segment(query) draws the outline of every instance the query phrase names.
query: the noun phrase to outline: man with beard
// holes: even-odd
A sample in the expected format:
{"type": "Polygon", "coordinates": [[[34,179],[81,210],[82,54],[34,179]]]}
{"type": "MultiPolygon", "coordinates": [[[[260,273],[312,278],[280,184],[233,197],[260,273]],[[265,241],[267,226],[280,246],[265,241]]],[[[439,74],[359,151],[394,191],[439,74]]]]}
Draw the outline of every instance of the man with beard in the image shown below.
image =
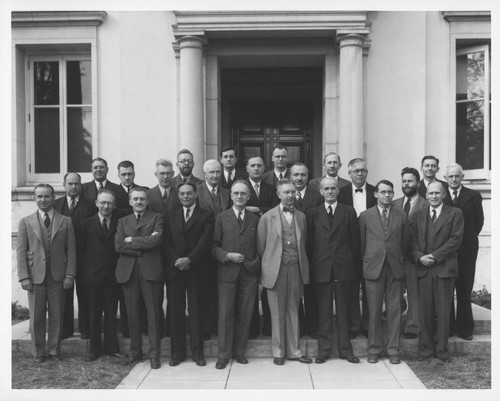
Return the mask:
{"type": "Polygon", "coordinates": [[[108,166],[107,161],[102,158],[98,157],[92,161],[92,168],[93,180],[82,185],[82,190],[85,197],[93,202],[97,199],[97,194],[100,189],[105,188],[117,193],[119,188],[118,185],[108,180],[107,179],[107,174],[109,170],[108,166]]]}
{"type": "MultiPolygon", "coordinates": [[[[408,310],[403,331],[404,331],[404,337],[408,339],[413,339],[417,337],[419,332],[419,308],[416,268],[409,255],[405,255],[404,267],[405,275],[401,296],[402,302],[404,299],[404,291],[406,286],[408,302],[408,310]]],[[[410,167],[404,167],[401,173],[402,181],[402,189],[404,196],[393,201],[392,205],[397,209],[404,211],[408,219],[417,211],[427,206],[429,202],[417,193],[419,185],[420,177],[418,170],[410,167]]]]}
{"type": "Polygon", "coordinates": [[[239,172],[236,168],[237,159],[234,147],[226,147],[221,150],[220,155],[220,161],[223,166],[220,185],[224,188],[230,190],[233,182],[240,180],[245,178],[243,174],[239,172]]]}
{"type": "Polygon", "coordinates": [[[337,175],[342,165],[339,155],[333,152],[330,152],[324,156],[323,161],[323,167],[325,172],[325,176],[315,178],[309,182],[309,186],[317,191],[321,190],[320,189],[320,184],[322,179],[328,177],[332,177],[338,181],[338,188],[340,189],[348,185],[351,182],[337,175]]]}
{"type": "Polygon", "coordinates": [[[200,184],[204,181],[192,175],[192,171],[194,166],[194,157],[191,151],[187,149],[181,149],[177,154],[177,166],[179,170],[179,174],[174,177],[172,183],[173,186],[176,190],[180,185],[181,183],[192,182],[195,186],[200,184]]]}

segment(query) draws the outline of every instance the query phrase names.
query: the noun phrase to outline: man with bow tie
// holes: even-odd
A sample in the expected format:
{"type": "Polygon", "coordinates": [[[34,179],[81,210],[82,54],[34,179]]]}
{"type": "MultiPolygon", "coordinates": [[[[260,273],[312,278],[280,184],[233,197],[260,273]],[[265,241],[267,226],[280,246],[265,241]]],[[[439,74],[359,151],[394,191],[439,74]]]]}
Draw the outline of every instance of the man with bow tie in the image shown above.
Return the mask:
{"type": "Polygon", "coordinates": [[[267,289],[271,316],[273,363],[279,366],[283,365],[285,359],[307,363],[312,363],[311,359],[302,355],[299,346],[299,331],[298,310],[299,302],[303,294],[303,285],[309,283],[309,265],[306,253],[306,245],[307,231],[305,215],[294,208],[296,193],[295,185],[288,179],[283,179],[278,182],[277,189],[278,196],[281,200],[280,204],[272,209],[262,216],[258,224],[257,241],[257,246],[262,262],[262,286],[267,289]]]}

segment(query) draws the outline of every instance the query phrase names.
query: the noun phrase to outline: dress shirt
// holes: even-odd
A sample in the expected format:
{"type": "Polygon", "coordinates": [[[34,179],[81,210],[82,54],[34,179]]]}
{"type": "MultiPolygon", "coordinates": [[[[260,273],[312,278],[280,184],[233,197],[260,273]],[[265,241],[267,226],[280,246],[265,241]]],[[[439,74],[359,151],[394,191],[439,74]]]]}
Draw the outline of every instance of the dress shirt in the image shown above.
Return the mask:
{"type": "Polygon", "coordinates": [[[206,185],[210,193],[212,194],[213,189],[215,191],[215,195],[219,194],[218,193],[218,187],[217,185],[215,186],[214,187],[207,182],[206,181],[206,185]]]}
{"type": "Polygon", "coordinates": [[[227,182],[231,181],[229,180],[234,180],[235,173],[235,169],[231,170],[233,171],[228,171],[224,170],[224,173],[226,181],[227,182]]]}
{"type": "Polygon", "coordinates": [[[362,212],[366,210],[366,182],[360,189],[362,189],[362,192],[356,192],[355,190],[357,189],[353,183],[352,187],[353,205],[353,206],[355,210],[358,217],[361,213],[362,212]]]}
{"type": "MultiPolygon", "coordinates": [[[[72,207],[71,206],[72,197],[67,195],[67,197],[66,195],[68,207],[72,207]]],[[[75,208],[76,207],[79,201],[79,195],[78,195],[74,197],[75,204],[75,208]]]]}
{"type": "Polygon", "coordinates": [[[44,212],[39,209],[38,211],[42,222],[44,221],[45,215],[47,213],[51,222],[53,221],[54,211],[54,209],[49,210],[51,211],[45,212],[44,212]]]}
{"type": "Polygon", "coordinates": [[[106,187],[107,180],[106,179],[102,181],[102,183],[96,180],[94,180],[94,182],[96,186],[97,192],[100,190],[101,183],[103,188],[106,187]]]}
{"type": "Polygon", "coordinates": [[[288,223],[288,224],[292,225],[293,213],[287,211],[286,213],[283,209],[284,205],[280,203],[280,205],[279,206],[285,217],[288,223]]]}
{"type": "Polygon", "coordinates": [[[436,210],[436,220],[438,219],[442,210],[443,204],[442,202],[441,205],[434,209],[432,206],[429,209],[431,220],[432,218],[433,210],[436,210]]]}
{"type": "MultiPolygon", "coordinates": [[[[411,214],[415,206],[417,200],[419,196],[417,191],[417,193],[410,198],[409,197],[410,207],[409,213],[411,214]]],[[[403,210],[407,200],[408,202],[408,198],[405,194],[403,200],[403,206],[402,204],[403,210]]]]}
{"type": "Polygon", "coordinates": [[[304,198],[307,186],[307,184],[303,189],[299,191],[297,190],[296,194],[296,198],[297,198],[297,194],[300,193],[301,198],[303,201],[304,198]]]}
{"type": "MultiPolygon", "coordinates": [[[[233,206],[233,208],[232,208],[235,214],[237,219],[238,219],[238,214],[239,216],[240,211],[233,206]]],[[[243,208],[243,210],[241,212],[241,218],[243,222],[245,215],[245,208],[243,208]]]]}
{"type": "Polygon", "coordinates": [[[328,208],[331,206],[332,210],[332,215],[334,215],[336,210],[337,204],[338,204],[336,200],[333,204],[330,204],[326,202],[324,202],[324,204],[327,214],[329,214],[328,208]]]}
{"type": "Polygon", "coordinates": [[[282,172],[275,169],[274,168],[274,173],[277,179],[279,180],[280,179],[280,175],[281,173],[284,179],[287,173],[287,169],[286,169],[283,171],[282,172]]]}
{"type": "MultiPolygon", "coordinates": [[[[383,216],[383,212],[384,208],[380,207],[377,203],[377,206],[379,213],[381,217],[383,216]]],[[[387,218],[389,218],[391,207],[389,207],[384,210],[387,210],[387,218]]]]}
{"type": "Polygon", "coordinates": [[[120,184],[127,194],[128,193],[129,193],[132,188],[132,186],[130,187],[128,187],[122,184],[120,184]]]}
{"type": "Polygon", "coordinates": [[[251,183],[252,187],[256,193],[257,197],[261,196],[260,195],[260,191],[261,181],[256,182],[249,178],[249,182],[251,183]],[[258,187],[258,190],[255,189],[255,185],[259,186],[258,187]]]}
{"type": "Polygon", "coordinates": [[[450,194],[451,199],[453,200],[454,196],[454,191],[458,192],[457,193],[457,199],[460,195],[460,192],[462,188],[461,184],[460,187],[458,189],[454,190],[449,186],[448,185],[448,189],[450,194]]]}
{"type": "Polygon", "coordinates": [[[170,196],[171,188],[172,187],[164,188],[160,185],[158,187],[160,191],[162,199],[164,196],[166,190],[167,193],[167,198],[171,197],[170,196]]]}
{"type": "Polygon", "coordinates": [[[193,214],[193,212],[195,208],[196,204],[194,204],[188,208],[184,206],[183,205],[184,220],[186,220],[186,213],[189,208],[189,218],[191,218],[193,214]]]}
{"type": "MultiPolygon", "coordinates": [[[[102,227],[103,220],[106,219],[106,225],[109,231],[110,222],[111,218],[111,216],[107,217],[104,216],[100,213],[98,213],[98,215],[100,220],[100,224],[102,227]]],[[[137,215],[136,216],[137,218],[137,215]]]]}

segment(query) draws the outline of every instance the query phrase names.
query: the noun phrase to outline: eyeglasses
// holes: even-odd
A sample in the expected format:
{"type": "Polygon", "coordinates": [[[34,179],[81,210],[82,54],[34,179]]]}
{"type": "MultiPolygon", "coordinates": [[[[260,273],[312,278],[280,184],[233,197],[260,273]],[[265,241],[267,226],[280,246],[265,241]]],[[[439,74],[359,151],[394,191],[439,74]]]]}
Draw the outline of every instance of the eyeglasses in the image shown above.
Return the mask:
{"type": "Polygon", "coordinates": [[[355,170],[353,170],[350,172],[357,175],[362,174],[366,174],[368,170],[366,169],[359,169],[355,170]]]}
{"type": "Polygon", "coordinates": [[[186,159],[181,159],[183,160],[179,160],[178,163],[185,164],[192,164],[193,162],[192,160],[186,159]]]}
{"type": "Polygon", "coordinates": [[[105,201],[101,202],[102,201],[97,201],[97,203],[98,203],[102,206],[106,207],[107,206],[114,206],[114,202],[109,202],[105,201]]]}

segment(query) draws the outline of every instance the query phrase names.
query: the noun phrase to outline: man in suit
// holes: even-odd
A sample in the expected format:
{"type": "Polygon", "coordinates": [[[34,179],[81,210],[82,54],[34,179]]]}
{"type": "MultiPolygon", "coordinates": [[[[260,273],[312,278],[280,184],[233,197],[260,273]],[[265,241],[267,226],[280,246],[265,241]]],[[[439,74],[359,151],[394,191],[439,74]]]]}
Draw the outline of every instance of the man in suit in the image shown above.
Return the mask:
{"type": "Polygon", "coordinates": [[[115,194],[111,190],[101,189],[95,202],[98,209],[98,214],[82,221],[79,230],[79,240],[77,244],[77,254],[81,262],[81,280],[86,291],[88,303],[90,344],[87,361],[95,361],[101,354],[120,357],[117,335],[116,314],[120,290],[115,277],[115,272],[118,256],[115,251],[114,242],[118,219],[113,212],[116,202],[115,194]],[[101,320],[104,313],[104,342],[101,341],[101,320]]]}
{"type": "Polygon", "coordinates": [[[119,190],[118,185],[112,182],[107,179],[107,174],[109,170],[107,162],[105,159],[98,157],[92,161],[92,168],[93,180],[82,185],[82,189],[84,197],[94,202],[97,198],[98,191],[103,188],[109,189],[116,193],[119,190]]]}
{"type": "MultiPolygon", "coordinates": [[[[374,187],[366,182],[368,173],[367,162],[361,158],[355,158],[350,161],[348,165],[348,170],[351,180],[350,184],[340,189],[338,197],[338,202],[346,205],[353,206],[358,217],[365,210],[376,205],[376,201],[374,194],[374,187]]],[[[369,314],[364,281],[361,274],[357,281],[353,282],[353,302],[351,308],[351,323],[350,334],[351,338],[357,337],[360,331],[366,337],[368,337],[368,324],[369,314]],[[360,286],[361,286],[362,310],[360,310],[359,297],[360,286]]],[[[360,266],[359,273],[362,270],[360,266]]]]}
{"type": "Polygon", "coordinates": [[[37,363],[45,362],[46,356],[45,345],[46,339],[46,314],[48,309],[49,318],[48,331],[48,355],[50,359],[61,360],[60,350],[65,299],[64,291],[72,287],[76,271],[75,233],[70,218],[62,215],[53,209],[55,197],[53,187],[48,184],[40,184],[35,187],[34,197],[38,210],[34,213],[25,217],[20,220],[18,229],[17,256],[17,266],[19,282],[24,290],[28,291],[28,297],[30,317],[30,331],[34,357],[37,363]]]}
{"type": "Polygon", "coordinates": [[[444,202],[449,205],[459,208],[463,212],[464,220],[464,233],[461,245],[458,251],[458,276],[455,282],[457,303],[456,318],[455,314],[454,301],[451,305],[450,330],[451,335],[455,333],[459,336],[468,341],[472,340],[472,336],[474,327],[474,322],[471,305],[471,294],[474,282],[476,263],[479,245],[478,236],[482,229],[484,221],[484,215],[482,205],[482,198],[479,192],[470,189],[463,186],[462,183],[464,176],[462,168],[459,164],[452,164],[447,167],[445,177],[448,183],[448,192],[444,202]]]}
{"type": "MultiPolygon", "coordinates": [[[[404,264],[405,276],[401,292],[402,308],[404,307],[404,291],[406,286],[408,302],[407,300],[408,310],[405,321],[404,332],[404,337],[408,339],[413,339],[417,337],[419,333],[419,308],[417,280],[415,265],[407,253],[404,264]]],[[[404,196],[393,201],[392,206],[396,209],[403,211],[408,219],[418,210],[422,209],[428,205],[428,201],[417,193],[420,180],[420,173],[414,168],[406,167],[401,171],[402,183],[402,191],[404,196]]]]}
{"type": "MultiPolygon", "coordinates": [[[[265,167],[263,159],[259,156],[249,157],[246,168],[248,175],[248,182],[250,189],[250,198],[246,206],[246,210],[255,214],[260,217],[280,202],[275,189],[272,185],[265,182],[262,179],[265,167]]],[[[271,335],[271,319],[267,295],[267,291],[264,287],[261,292],[261,299],[263,315],[262,335],[271,335]]],[[[259,297],[257,296],[255,300],[254,310],[250,327],[249,338],[256,338],[259,334],[261,330],[261,325],[259,309],[259,297]]]]}
{"type": "Polygon", "coordinates": [[[406,229],[406,216],[402,210],[391,207],[394,194],[393,184],[386,180],[380,180],[375,187],[375,196],[377,200],[377,205],[361,213],[359,217],[361,248],[363,263],[363,276],[365,280],[367,298],[369,307],[368,363],[377,363],[379,358],[382,354],[384,346],[382,332],[382,309],[385,298],[388,326],[387,330],[388,340],[386,351],[391,364],[399,364],[399,336],[401,316],[401,290],[404,277],[404,256],[407,252],[408,242],[408,237],[406,229]]]}
{"type": "Polygon", "coordinates": [[[446,182],[437,179],[436,175],[439,171],[439,159],[432,155],[427,155],[422,158],[421,163],[421,170],[423,174],[423,178],[420,182],[418,189],[418,194],[422,197],[426,198],[426,190],[429,183],[435,181],[441,182],[446,190],[447,186],[446,182]]]}
{"type": "Polygon", "coordinates": [[[257,228],[259,217],[244,209],[250,197],[250,190],[246,181],[240,180],[234,182],[231,191],[231,196],[233,207],[219,214],[216,219],[212,247],[212,253],[217,261],[218,305],[218,360],[216,364],[216,369],[224,369],[233,355],[237,362],[243,364],[248,363],[245,353],[251,318],[258,287],[260,268],[260,259],[257,251],[256,242],[257,228]]]}
{"type": "Polygon", "coordinates": [[[273,363],[279,366],[283,365],[285,358],[303,363],[312,363],[311,358],[302,356],[299,346],[299,336],[298,305],[303,292],[303,285],[309,283],[309,266],[306,254],[306,240],[307,236],[306,217],[302,212],[294,209],[296,190],[292,182],[286,178],[278,182],[277,190],[281,203],[261,217],[258,225],[257,240],[257,246],[262,262],[262,286],[268,290],[268,297],[271,314],[273,363]]]}
{"type": "Polygon", "coordinates": [[[338,172],[342,165],[341,160],[339,155],[334,152],[330,152],[324,156],[323,161],[323,166],[325,173],[325,175],[321,177],[315,178],[309,182],[309,186],[317,191],[321,190],[320,189],[320,184],[322,179],[327,177],[331,177],[337,180],[339,189],[349,185],[350,181],[338,176],[338,172]]]}
{"type": "Polygon", "coordinates": [[[192,171],[194,166],[194,157],[191,151],[187,149],[181,149],[177,154],[177,162],[176,164],[179,170],[179,174],[174,177],[172,183],[173,187],[177,189],[181,183],[190,182],[196,185],[202,184],[203,180],[192,175],[192,171]]]}
{"type": "MultiPolygon", "coordinates": [[[[323,201],[321,194],[307,185],[309,171],[306,165],[300,162],[295,162],[290,169],[290,178],[296,189],[296,193],[295,208],[306,215],[309,209],[319,206],[323,201]]],[[[304,302],[300,299],[299,310],[299,322],[301,335],[307,334],[316,338],[318,314],[317,313],[317,302],[313,285],[308,284],[304,286],[304,302]]]]}
{"type": "MultiPolygon", "coordinates": [[[[75,234],[75,240],[78,246],[78,230],[81,221],[97,213],[97,209],[93,202],[81,196],[82,189],[81,182],[81,176],[77,173],[67,173],[64,177],[63,183],[66,195],[54,201],[54,210],[63,215],[71,218],[75,234]]],[[[65,291],[65,303],[62,332],[62,340],[73,336],[74,326],[74,289],[76,285],[78,308],[78,325],[81,339],[89,339],[88,304],[85,289],[80,280],[80,261],[77,256],[77,265],[75,285],[65,291]]]]}
{"type": "Polygon", "coordinates": [[[236,154],[234,147],[224,147],[220,153],[220,161],[223,167],[223,171],[221,175],[221,180],[220,185],[224,188],[230,190],[232,185],[236,180],[240,180],[246,177],[236,169],[236,165],[237,161],[236,154]]]}
{"type": "Polygon", "coordinates": [[[339,181],[331,177],[325,177],[320,184],[320,190],[325,202],[307,212],[307,222],[308,228],[307,249],[308,257],[311,263],[310,278],[315,288],[318,305],[318,354],[315,362],[319,364],[325,363],[327,359],[331,356],[333,336],[333,297],[335,301],[338,326],[338,347],[339,357],[351,363],[359,363],[359,358],[355,357],[349,336],[349,316],[351,303],[353,282],[359,275],[360,242],[358,221],[355,211],[352,207],[338,203],[337,198],[339,191],[339,181]]]}
{"type": "Polygon", "coordinates": [[[168,217],[165,246],[164,247],[168,303],[171,331],[171,355],[170,366],[176,366],[186,359],[186,324],[185,320],[186,300],[186,291],[188,303],[190,347],[193,361],[199,366],[206,366],[204,355],[201,323],[203,315],[206,311],[208,280],[213,273],[211,266],[211,245],[213,237],[214,220],[213,213],[200,207],[196,204],[197,188],[191,181],[180,185],[178,189],[180,202],[183,207],[173,210],[168,217]]]}
{"type": "Polygon", "coordinates": [[[120,183],[117,187],[116,192],[116,212],[119,218],[131,214],[133,211],[130,205],[129,200],[129,194],[130,190],[137,186],[146,187],[139,185],[134,182],[135,176],[135,166],[131,161],[125,160],[119,163],[117,167],[118,173],[118,178],[120,179],[120,183]]]}
{"type": "Polygon", "coordinates": [[[444,362],[449,362],[448,341],[450,313],[455,279],[458,275],[458,262],[457,251],[461,245],[464,228],[464,218],[461,210],[444,204],[443,201],[446,195],[445,189],[440,182],[432,182],[427,187],[427,199],[430,205],[415,212],[410,220],[412,255],[416,263],[418,282],[420,318],[419,353],[419,360],[429,359],[435,355],[444,362]]]}
{"type": "Polygon", "coordinates": [[[276,188],[278,181],[284,178],[289,178],[290,174],[289,170],[287,168],[288,155],[288,151],[286,147],[282,145],[277,145],[274,149],[272,154],[273,170],[267,172],[262,175],[262,180],[276,188]]]}
{"type": "Polygon", "coordinates": [[[130,347],[129,364],[142,360],[142,340],[140,299],[145,303],[148,325],[150,367],[157,370],[160,366],[160,348],[162,313],[161,308],[163,293],[164,272],[162,258],[161,245],[164,233],[164,215],[147,210],[148,201],[146,188],[134,187],[129,194],[130,202],[133,209],[133,213],[120,219],[115,237],[115,250],[120,254],[116,269],[116,277],[117,283],[122,284],[128,316],[130,337],[130,347]]]}

